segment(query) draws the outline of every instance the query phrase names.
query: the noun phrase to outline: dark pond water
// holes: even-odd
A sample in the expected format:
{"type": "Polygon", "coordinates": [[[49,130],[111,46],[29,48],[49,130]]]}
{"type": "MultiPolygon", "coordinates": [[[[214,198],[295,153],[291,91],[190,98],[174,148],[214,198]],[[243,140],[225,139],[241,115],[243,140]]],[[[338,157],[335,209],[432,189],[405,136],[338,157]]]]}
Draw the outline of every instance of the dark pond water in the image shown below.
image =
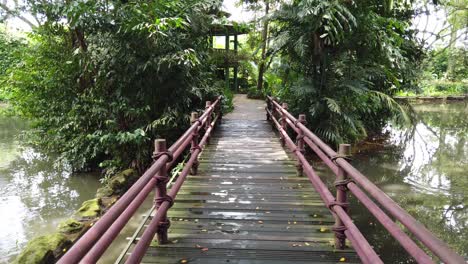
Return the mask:
{"type": "MultiPolygon", "coordinates": [[[[353,165],[370,179],[406,210],[459,253],[466,256],[468,252],[468,198],[466,194],[468,190],[468,107],[466,101],[457,103],[415,104],[414,108],[422,119],[415,127],[402,129],[388,125],[383,131],[388,134],[388,140],[382,145],[377,144],[369,151],[356,154],[354,158],[353,165]]],[[[381,256],[385,263],[414,263],[408,255],[366,210],[356,200],[352,199],[351,214],[359,228],[381,256]]]]}
{"type": "Polygon", "coordinates": [[[22,144],[18,136],[27,128],[27,124],[20,119],[0,116],[0,256],[0,263],[8,263],[16,256],[29,239],[37,235],[46,234],[54,231],[56,227],[62,220],[67,219],[80,206],[83,201],[90,199],[94,196],[99,184],[97,175],[87,174],[73,175],[67,165],[59,163],[55,159],[22,144]]]}

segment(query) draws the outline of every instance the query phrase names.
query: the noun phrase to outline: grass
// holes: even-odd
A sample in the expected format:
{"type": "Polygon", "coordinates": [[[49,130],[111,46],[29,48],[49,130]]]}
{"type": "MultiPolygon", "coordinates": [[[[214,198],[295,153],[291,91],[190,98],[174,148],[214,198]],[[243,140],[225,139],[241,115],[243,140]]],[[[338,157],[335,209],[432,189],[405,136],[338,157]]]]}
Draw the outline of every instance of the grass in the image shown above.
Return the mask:
{"type": "Polygon", "coordinates": [[[420,92],[410,91],[401,91],[395,95],[400,96],[409,96],[407,97],[416,96],[445,96],[464,95],[468,94],[468,81],[462,80],[464,81],[454,82],[443,80],[432,80],[428,81],[422,81],[422,88],[420,92]]]}

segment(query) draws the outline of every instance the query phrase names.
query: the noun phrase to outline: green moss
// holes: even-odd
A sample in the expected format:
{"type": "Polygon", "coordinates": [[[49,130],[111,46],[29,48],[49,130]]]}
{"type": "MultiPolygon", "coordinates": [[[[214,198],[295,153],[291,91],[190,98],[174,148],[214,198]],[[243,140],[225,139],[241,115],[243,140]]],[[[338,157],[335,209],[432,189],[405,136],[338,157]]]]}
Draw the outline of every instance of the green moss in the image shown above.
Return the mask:
{"type": "Polygon", "coordinates": [[[108,185],[114,192],[119,191],[120,191],[129,187],[138,177],[138,176],[137,172],[133,169],[128,169],[118,173],[111,178],[108,185]]]}
{"type": "Polygon", "coordinates": [[[84,224],[74,219],[68,219],[68,220],[61,222],[58,227],[58,231],[62,233],[68,234],[75,233],[81,230],[84,226],[84,224]]]}
{"type": "Polygon", "coordinates": [[[84,202],[81,207],[76,213],[78,216],[86,218],[90,218],[97,217],[101,211],[101,206],[100,208],[101,202],[102,201],[98,198],[95,199],[91,200],[89,200],[84,202]]]}
{"type": "Polygon", "coordinates": [[[109,186],[105,186],[103,187],[98,189],[97,192],[96,197],[98,198],[109,197],[113,195],[114,194],[114,190],[109,186]]]}
{"type": "Polygon", "coordinates": [[[14,262],[20,264],[32,264],[53,263],[56,261],[56,257],[55,253],[58,255],[61,251],[71,243],[63,234],[56,233],[54,234],[37,237],[30,241],[26,246],[21,253],[14,262]]]}

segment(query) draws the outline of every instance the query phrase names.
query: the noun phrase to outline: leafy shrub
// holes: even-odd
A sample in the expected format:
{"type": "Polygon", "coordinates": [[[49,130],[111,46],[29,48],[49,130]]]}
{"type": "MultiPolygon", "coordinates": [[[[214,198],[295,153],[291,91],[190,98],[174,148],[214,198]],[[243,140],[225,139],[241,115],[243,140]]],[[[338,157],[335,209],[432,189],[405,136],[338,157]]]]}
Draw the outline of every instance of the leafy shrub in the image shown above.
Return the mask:
{"type": "Polygon", "coordinates": [[[257,87],[250,87],[247,94],[247,97],[251,99],[265,99],[265,94],[264,96],[263,92],[258,90],[257,87]]]}
{"type": "Polygon", "coordinates": [[[414,32],[409,27],[411,8],[402,2],[396,3],[393,11],[383,8],[381,1],[373,0],[365,0],[356,5],[350,2],[334,1],[304,0],[284,3],[270,18],[280,26],[273,33],[272,53],[282,54],[277,63],[271,65],[280,78],[282,85],[269,88],[272,94],[289,104],[289,108],[295,115],[306,114],[308,124],[317,135],[332,144],[357,141],[365,138],[369,132],[379,131],[391,116],[402,122],[410,122],[410,117],[405,110],[409,106],[397,104],[391,97],[397,90],[413,86],[420,71],[417,65],[423,54],[419,45],[414,39],[414,32]]]}
{"type": "Polygon", "coordinates": [[[7,71],[11,66],[20,62],[20,56],[24,51],[26,47],[25,40],[21,39],[21,38],[8,35],[6,31],[4,26],[0,23],[0,101],[7,101],[8,97],[8,93],[5,88],[5,82],[7,71]]]}
{"type": "Polygon", "coordinates": [[[204,101],[211,100],[223,91],[211,86],[213,80],[211,64],[204,63],[209,58],[207,37],[214,10],[219,7],[220,2],[208,0],[168,1],[80,1],[56,2],[45,5],[32,2],[33,8],[45,21],[31,36],[31,46],[23,58],[23,62],[10,69],[7,84],[15,108],[23,115],[32,119],[35,129],[30,137],[31,141],[50,151],[62,153],[62,158],[70,161],[75,170],[93,169],[98,167],[114,170],[131,166],[143,170],[150,161],[152,149],[152,138],[163,137],[173,141],[189,123],[189,112],[204,108],[204,101]]]}

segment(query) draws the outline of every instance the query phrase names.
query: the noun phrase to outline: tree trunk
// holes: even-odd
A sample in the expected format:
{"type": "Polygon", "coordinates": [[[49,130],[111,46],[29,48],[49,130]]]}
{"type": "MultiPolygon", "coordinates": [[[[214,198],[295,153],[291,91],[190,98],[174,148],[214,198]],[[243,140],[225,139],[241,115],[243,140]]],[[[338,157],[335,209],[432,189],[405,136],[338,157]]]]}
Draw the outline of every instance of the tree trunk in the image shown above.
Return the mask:
{"type": "Polygon", "coordinates": [[[455,52],[455,46],[457,38],[457,30],[454,24],[451,27],[450,37],[449,48],[449,52],[447,70],[447,78],[451,80],[455,79],[454,78],[455,67],[456,61],[455,52]]]}
{"type": "MultiPolygon", "coordinates": [[[[263,78],[265,70],[266,50],[267,50],[269,22],[266,18],[263,24],[262,37],[262,47],[261,60],[259,66],[258,77],[257,84],[257,88],[259,91],[263,90],[263,78]]],[[[267,17],[269,13],[270,5],[269,1],[265,1],[265,6],[266,4],[265,11],[265,18],[267,17]]]]}

